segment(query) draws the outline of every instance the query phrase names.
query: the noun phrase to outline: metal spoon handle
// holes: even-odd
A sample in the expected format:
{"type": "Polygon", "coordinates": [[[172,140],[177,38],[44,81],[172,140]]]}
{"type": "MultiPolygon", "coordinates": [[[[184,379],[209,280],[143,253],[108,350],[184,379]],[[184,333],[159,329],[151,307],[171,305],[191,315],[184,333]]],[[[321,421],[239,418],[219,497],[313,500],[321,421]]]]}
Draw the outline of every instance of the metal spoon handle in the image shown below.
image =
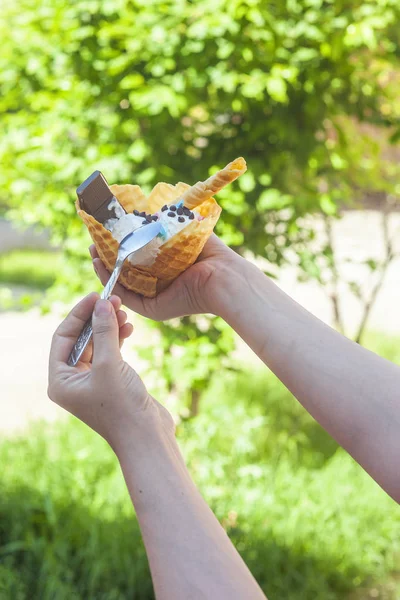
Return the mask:
{"type": "Polygon", "coordinates": [[[91,339],[92,335],[92,319],[90,318],[85,324],[80,334],[68,359],[67,364],[70,366],[76,366],[79,360],[91,339]]]}
{"type": "MultiPolygon", "coordinates": [[[[92,326],[92,319],[91,316],[85,324],[72,350],[67,362],[68,366],[76,366],[83,353],[90,341],[93,333],[92,326]]],[[[124,261],[118,257],[113,271],[108,282],[104,288],[101,295],[101,299],[108,299],[111,295],[120,274],[124,261]]]]}
{"type": "Polygon", "coordinates": [[[121,272],[124,260],[117,256],[117,258],[114,269],[108,281],[101,294],[101,299],[108,299],[111,295],[121,272]]]}

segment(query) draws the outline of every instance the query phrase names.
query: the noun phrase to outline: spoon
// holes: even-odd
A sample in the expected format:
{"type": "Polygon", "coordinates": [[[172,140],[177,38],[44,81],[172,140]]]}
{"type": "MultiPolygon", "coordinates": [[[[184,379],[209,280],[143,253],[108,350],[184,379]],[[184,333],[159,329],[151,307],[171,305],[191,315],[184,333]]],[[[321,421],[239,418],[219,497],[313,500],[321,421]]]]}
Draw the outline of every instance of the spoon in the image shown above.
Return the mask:
{"type": "MultiPolygon", "coordinates": [[[[162,224],[157,222],[153,222],[143,226],[126,236],[119,245],[117,257],[114,269],[101,295],[101,299],[109,299],[120,275],[125,260],[134,253],[144,247],[156,237],[164,232],[162,224]]],[[[82,331],[77,340],[67,362],[68,366],[76,366],[92,337],[92,318],[90,318],[83,327],[82,331]]]]}

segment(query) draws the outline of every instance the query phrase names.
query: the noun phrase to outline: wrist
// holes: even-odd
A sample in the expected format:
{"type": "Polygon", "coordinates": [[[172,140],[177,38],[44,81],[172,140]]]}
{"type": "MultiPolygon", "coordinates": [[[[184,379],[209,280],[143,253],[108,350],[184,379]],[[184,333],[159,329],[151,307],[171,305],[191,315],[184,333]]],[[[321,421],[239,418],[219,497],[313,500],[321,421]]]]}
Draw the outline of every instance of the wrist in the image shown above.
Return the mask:
{"type": "Polygon", "coordinates": [[[136,424],[132,424],[132,426],[128,427],[117,435],[109,442],[120,464],[127,460],[140,464],[142,463],[144,457],[149,458],[154,454],[155,450],[170,442],[169,435],[166,435],[161,426],[152,427],[152,428],[141,429],[136,424]]]}
{"type": "Polygon", "coordinates": [[[187,485],[191,481],[174,435],[161,426],[152,430],[150,434],[143,432],[137,435],[133,432],[128,436],[120,437],[118,443],[113,448],[128,486],[130,494],[138,516],[143,517],[146,513],[154,514],[154,511],[164,507],[166,503],[166,497],[173,499],[173,491],[187,485]]]}
{"type": "Polygon", "coordinates": [[[230,254],[225,261],[221,262],[215,274],[215,278],[213,292],[210,296],[210,312],[215,315],[220,317],[227,321],[230,313],[236,306],[238,297],[240,296],[240,290],[243,289],[244,271],[246,267],[247,261],[239,255],[230,250],[230,254]]]}
{"type": "Polygon", "coordinates": [[[123,416],[124,417],[114,428],[107,440],[119,460],[127,454],[140,456],[154,447],[158,447],[162,444],[175,442],[175,425],[169,412],[152,397],[148,394],[148,398],[140,410],[133,410],[123,416]]]}

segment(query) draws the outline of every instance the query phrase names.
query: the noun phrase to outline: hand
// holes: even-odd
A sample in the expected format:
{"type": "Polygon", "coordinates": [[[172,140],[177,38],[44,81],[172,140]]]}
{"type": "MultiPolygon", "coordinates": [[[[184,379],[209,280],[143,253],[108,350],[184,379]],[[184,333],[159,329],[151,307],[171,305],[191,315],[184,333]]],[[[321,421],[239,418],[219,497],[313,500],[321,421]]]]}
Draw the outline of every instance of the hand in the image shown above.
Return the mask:
{"type": "MultiPolygon", "coordinates": [[[[232,262],[241,258],[222,242],[214,233],[206,244],[196,263],[179,276],[169,287],[154,298],[146,298],[126,289],[120,284],[116,284],[115,291],[121,298],[124,305],[136,312],[153,320],[159,321],[192,314],[210,313],[217,314],[217,296],[223,286],[222,275],[232,262]]],[[[89,248],[94,268],[103,285],[106,285],[110,275],[100,259],[94,245],[89,248]]]]}
{"type": "Polygon", "coordinates": [[[165,429],[171,434],[175,428],[168,411],[149,395],[144,384],[137,374],[121,357],[120,348],[122,341],[132,333],[132,326],[126,323],[126,314],[120,310],[121,300],[116,296],[112,296],[110,301],[100,300],[98,294],[92,293],[79,302],[57,329],[53,337],[50,355],[48,395],[52,400],[87,424],[105,438],[116,451],[125,439],[140,432],[140,436],[147,435],[155,428],[165,429]],[[86,321],[93,312],[93,344],[86,349],[76,367],[68,366],[67,361],[74,344],[86,321]]]}

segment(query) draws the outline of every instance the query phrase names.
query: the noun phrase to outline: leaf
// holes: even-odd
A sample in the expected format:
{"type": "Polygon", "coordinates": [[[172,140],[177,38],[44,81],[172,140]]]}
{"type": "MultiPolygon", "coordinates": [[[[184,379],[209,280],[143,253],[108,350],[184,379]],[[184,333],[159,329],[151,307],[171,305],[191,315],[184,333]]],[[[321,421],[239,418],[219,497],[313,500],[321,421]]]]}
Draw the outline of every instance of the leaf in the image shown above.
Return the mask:
{"type": "Polygon", "coordinates": [[[360,299],[363,297],[361,288],[358,282],[353,281],[347,282],[350,289],[355,296],[360,299]]]}
{"type": "Polygon", "coordinates": [[[322,194],[320,198],[320,206],[323,212],[328,215],[333,216],[338,213],[337,212],[337,208],[336,204],[332,198],[329,194],[322,194]]]}
{"type": "Polygon", "coordinates": [[[128,75],[121,80],[120,84],[119,84],[121,89],[128,90],[135,88],[137,88],[144,84],[144,78],[141,74],[137,73],[133,73],[133,74],[128,75]]]}
{"type": "Polygon", "coordinates": [[[369,268],[371,271],[375,271],[378,267],[379,266],[376,260],[372,259],[369,259],[365,261],[365,263],[369,268]]]}
{"type": "Polygon", "coordinates": [[[274,76],[269,76],[266,80],[266,88],[271,98],[277,102],[283,103],[287,101],[288,97],[287,96],[287,86],[285,81],[282,77],[274,76]]]}
{"type": "Polygon", "coordinates": [[[138,163],[142,161],[148,152],[148,149],[145,143],[142,139],[137,139],[128,149],[128,156],[133,160],[138,163]]]}
{"type": "Polygon", "coordinates": [[[250,192],[254,189],[256,184],[254,176],[252,172],[248,170],[248,171],[241,176],[238,181],[240,189],[244,192],[250,192]]]}
{"type": "Polygon", "coordinates": [[[333,168],[337,170],[341,170],[345,168],[346,164],[346,162],[338,153],[334,152],[330,154],[330,158],[333,168]]]}
{"type": "Polygon", "coordinates": [[[266,173],[262,173],[258,178],[259,181],[261,185],[265,186],[269,186],[271,184],[272,178],[270,174],[266,173]]]}
{"type": "Polygon", "coordinates": [[[257,203],[257,207],[261,212],[267,210],[276,210],[281,209],[291,204],[292,200],[290,196],[282,194],[279,190],[274,188],[271,188],[261,193],[257,203]]]}
{"type": "Polygon", "coordinates": [[[390,136],[389,140],[391,144],[397,144],[400,140],[400,128],[399,128],[390,136]]]}

